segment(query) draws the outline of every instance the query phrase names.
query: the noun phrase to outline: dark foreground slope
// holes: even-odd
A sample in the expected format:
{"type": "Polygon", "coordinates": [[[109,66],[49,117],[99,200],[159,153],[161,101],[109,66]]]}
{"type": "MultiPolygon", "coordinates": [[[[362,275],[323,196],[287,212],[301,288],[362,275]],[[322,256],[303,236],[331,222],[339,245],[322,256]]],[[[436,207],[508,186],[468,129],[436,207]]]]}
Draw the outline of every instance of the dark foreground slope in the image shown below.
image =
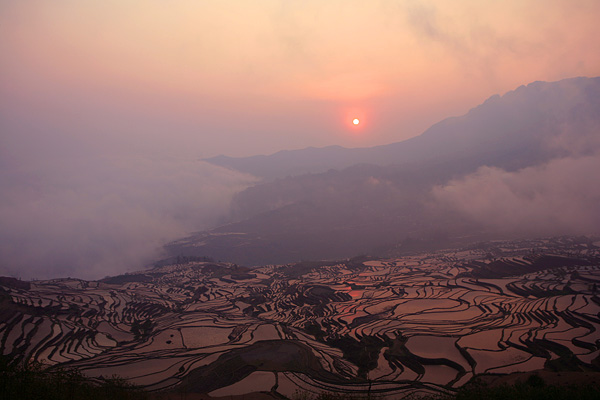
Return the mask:
{"type": "MultiPolygon", "coordinates": [[[[210,160],[214,163],[265,177],[267,181],[243,191],[234,201],[231,223],[212,230],[198,233],[167,246],[170,254],[207,256],[243,264],[281,263],[309,259],[346,257],[364,253],[378,254],[402,242],[406,248],[424,249],[456,244],[458,238],[469,239],[500,234],[490,230],[485,221],[465,218],[461,211],[442,203],[432,195],[432,189],[474,173],[482,166],[493,167],[508,173],[562,159],[577,159],[581,157],[596,157],[600,146],[600,78],[575,78],[552,83],[534,82],[501,96],[495,95],[463,116],[447,119],[433,126],[420,136],[399,143],[363,149],[324,148],[303,150],[239,159],[222,157],[210,160]]],[[[579,179],[584,179],[580,196],[586,196],[585,190],[595,186],[593,171],[587,171],[579,179]]],[[[536,194],[534,185],[527,185],[531,197],[545,195],[543,190],[536,194]]],[[[535,232],[539,234],[555,234],[561,232],[535,232]]]]}
{"type": "MultiPolygon", "coordinates": [[[[98,400],[207,400],[213,398],[207,395],[168,391],[151,393],[135,388],[122,378],[112,378],[100,383],[83,375],[76,369],[51,370],[37,364],[8,365],[6,358],[0,358],[0,386],[4,398],[15,400],[71,400],[75,399],[98,400]]],[[[434,400],[478,400],[482,399],[495,400],[517,399],[524,400],[550,399],[555,400],[594,400],[600,398],[600,372],[575,372],[549,373],[544,370],[527,373],[519,373],[506,376],[488,376],[460,388],[457,392],[443,396],[415,396],[411,399],[434,400]]],[[[365,395],[350,395],[346,393],[324,392],[317,394],[299,391],[291,398],[295,400],[353,400],[366,399],[393,400],[388,397],[365,395]]],[[[266,392],[256,392],[235,396],[227,396],[228,399],[264,400],[284,398],[276,393],[266,392]]],[[[198,381],[209,383],[209,379],[205,378],[198,381]]]]}

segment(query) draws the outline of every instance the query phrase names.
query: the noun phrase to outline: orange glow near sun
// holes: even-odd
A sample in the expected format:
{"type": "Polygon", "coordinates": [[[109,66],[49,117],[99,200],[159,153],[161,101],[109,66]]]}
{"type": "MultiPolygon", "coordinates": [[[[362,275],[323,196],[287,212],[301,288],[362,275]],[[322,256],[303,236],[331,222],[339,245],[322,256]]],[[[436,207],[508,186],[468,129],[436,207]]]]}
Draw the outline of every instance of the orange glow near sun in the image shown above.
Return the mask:
{"type": "Polygon", "coordinates": [[[370,119],[365,119],[368,115],[368,111],[364,105],[352,105],[344,107],[344,108],[340,116],[344,126],[346,133],[348,133],[353,137],[358,137],[363,135],[367,126],[366,124],[370,125],[370,119]]]}

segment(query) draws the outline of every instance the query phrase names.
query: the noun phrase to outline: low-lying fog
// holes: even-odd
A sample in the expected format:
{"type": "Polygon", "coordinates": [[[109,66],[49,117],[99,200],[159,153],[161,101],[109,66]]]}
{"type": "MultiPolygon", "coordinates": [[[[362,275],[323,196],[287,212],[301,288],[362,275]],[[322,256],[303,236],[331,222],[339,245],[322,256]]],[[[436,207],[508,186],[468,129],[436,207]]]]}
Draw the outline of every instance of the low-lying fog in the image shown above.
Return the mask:
{"type": "Polygon", "coordinates": [[[255,178],[196,160],[152,158],[148,156],[110,156],[102,154],[58,157],[40,151],[29,154],[28,163],[4,162],[0,175],[0,275],[11,275],[25,279],[59,277],[98,278],[138,269],[159,257],[163,244],[193,231],[215,224],[227,211],[232,195],[247,186],[255,178]]]}

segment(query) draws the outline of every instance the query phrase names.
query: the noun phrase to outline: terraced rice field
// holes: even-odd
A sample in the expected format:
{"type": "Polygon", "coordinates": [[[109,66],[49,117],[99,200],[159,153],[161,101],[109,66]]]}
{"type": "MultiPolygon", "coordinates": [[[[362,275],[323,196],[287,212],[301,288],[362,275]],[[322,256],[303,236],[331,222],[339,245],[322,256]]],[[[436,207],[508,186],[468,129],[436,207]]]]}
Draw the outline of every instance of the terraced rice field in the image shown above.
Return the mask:
{"type": "Polygon", "coordinates": [[[384,260],[349,260],[345,262],[272,266],[245,269],[232,265],[201,262],[167,266],[98,281],[67,279],[26,283],[9,279],[0,280],[0,348],[3,354],[22,360],[39,360],[51,366],[73,366],[92,377],[109,377],[116,374],[154,391],[164,389],[206,393],[216,397],[259,391],[275,391],[290,398],[296,390],[378,393],[397,397],[414,393],[448,392],[479,374],[552,369],[600,370],[600,299],[597,285],[600,281],[600,255],[595,245],[581,246],[566,238],[523,242],[500,242],[473,249],[452,250],[384,260]]]}

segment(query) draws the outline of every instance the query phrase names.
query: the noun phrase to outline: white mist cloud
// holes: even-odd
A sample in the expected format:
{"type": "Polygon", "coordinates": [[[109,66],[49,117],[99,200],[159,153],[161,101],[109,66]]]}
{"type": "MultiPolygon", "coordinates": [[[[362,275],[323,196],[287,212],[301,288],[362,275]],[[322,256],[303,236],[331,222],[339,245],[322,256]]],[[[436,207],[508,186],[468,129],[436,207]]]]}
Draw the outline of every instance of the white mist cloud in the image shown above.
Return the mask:
{"type": "Polygon", "coordinates": [[[235,193],[245,188],[254,181],[253,177],[198,161],[171,160],[158,160],[140,156],[89,156],[47,160],[39,153],[42,163],[22,163],[6,166],[0,174],[0,268],[0,274],[32,278],[65,277],[98,278],[138,269],[159,256],[163,244],[195,230],[199,230],[214,224],[229,211],[230,200],[235,193]]]}
{"type": "Polygon", "coordinates": [[[472,174],[465,177],[434,188],[433,193],[439,204],[457,210],[470,219],[505,233],[518,234],[571,234],[597,232],[600,225],[600,188],[598,174],[600,170],[600,155],[596,155],[555,159],[543,165],[525,168],[514,172],[508,172],[498,168],[482,167],[472,174]]]}

